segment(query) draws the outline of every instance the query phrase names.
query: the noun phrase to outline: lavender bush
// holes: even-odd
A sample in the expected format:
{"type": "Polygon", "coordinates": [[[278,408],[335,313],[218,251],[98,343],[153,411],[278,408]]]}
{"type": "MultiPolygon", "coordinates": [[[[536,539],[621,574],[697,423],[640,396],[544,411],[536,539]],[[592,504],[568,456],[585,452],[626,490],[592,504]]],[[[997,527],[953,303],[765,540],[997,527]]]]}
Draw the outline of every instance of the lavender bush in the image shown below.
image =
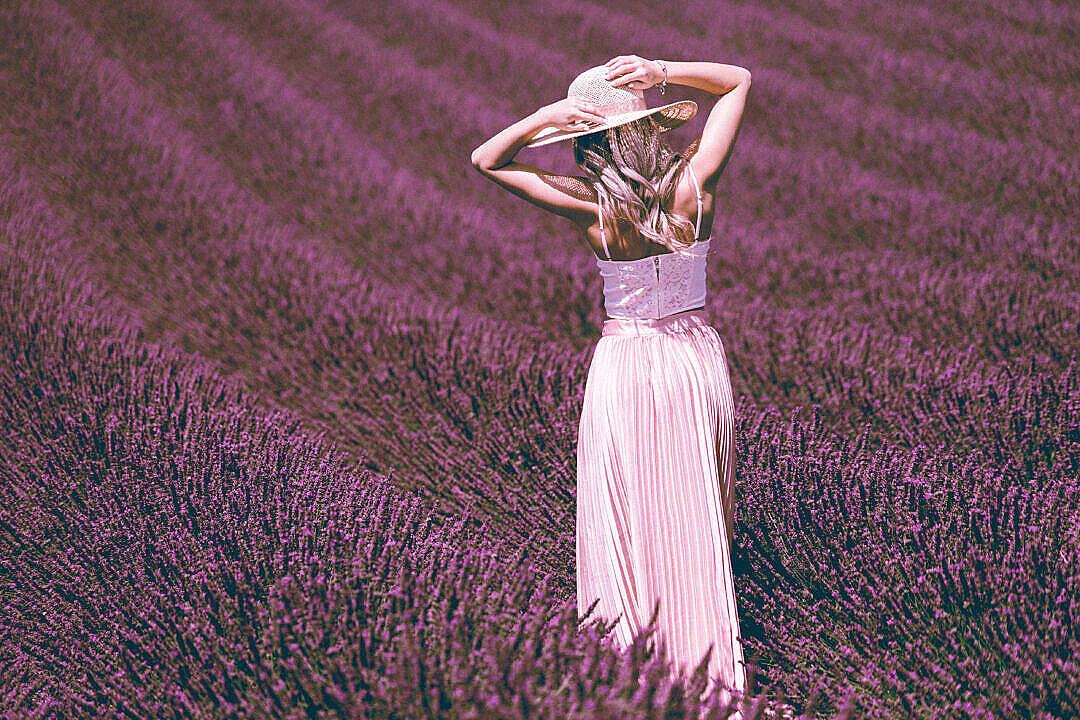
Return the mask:
{"type": "MultiPolygon", "coordinates": [[[[302,431],[297,417],[260,410],[247,393],[196,358],[187,358],[92,319],[80,303],[45,305],[60,260],[38,255],[14,221],[5,228],[4,293],[0,326],[6,348],[0,368],[4,396],[0,450],[6,502],[0,508],[3,706],[20,717],[64,717],[88,715],[267,717],[499,717],[527,712],[563,717],[574,712],[610,718],[680,713],[705,689],[704,665],[687,684],[671,682],[658,649],[646,645],[646,630],[626,652],[613,648],[604,622],[579,625],[575,604],[559,597],[549,575],[537,571],[528,543],[511,545],[466,513],[449,523],[417,494],[402,492],[380,475],[347,469],[335,449],[302,431]]],[[[94,287],[75,286],[75,298],[94,301],[94,287]]],[[[703,705],[717,718],[721,709],[715,694],[703,705]]]]}

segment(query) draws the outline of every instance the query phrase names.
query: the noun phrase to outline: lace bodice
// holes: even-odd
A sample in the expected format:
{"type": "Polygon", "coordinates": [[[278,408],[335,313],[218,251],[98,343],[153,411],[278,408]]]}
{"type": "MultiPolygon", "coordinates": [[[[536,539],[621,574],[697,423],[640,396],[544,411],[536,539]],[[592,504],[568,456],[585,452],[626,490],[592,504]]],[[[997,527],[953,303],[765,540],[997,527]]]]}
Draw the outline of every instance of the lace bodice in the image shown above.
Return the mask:
{"type": "Polygon", "coordinates": [[[627,261],[596,259],[604,283],[604,305],[608,317],[659,318],[686,310],[703,306],[706,298],[706,262],[711,237],[680,252],[668,253],[627,261]]]}

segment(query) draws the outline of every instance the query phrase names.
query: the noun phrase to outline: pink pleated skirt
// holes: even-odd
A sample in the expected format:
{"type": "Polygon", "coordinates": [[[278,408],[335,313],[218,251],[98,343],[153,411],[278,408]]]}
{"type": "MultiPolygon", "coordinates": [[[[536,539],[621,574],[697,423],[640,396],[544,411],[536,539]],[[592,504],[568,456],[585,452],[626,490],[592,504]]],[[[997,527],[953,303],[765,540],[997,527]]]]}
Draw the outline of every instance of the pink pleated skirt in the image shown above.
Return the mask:
{"type": "Polygon", "coordinates": [[[628,647],[634,634],[647,624],[658,601],[657,631],[649,642],[663,639],[672,677],[689,674],[708,653],[709,685],[745,691],[745,667],[731,564],[735,477],[734,405],[725,351],[718,332],[709,324],[703,309],[658,319],[606,319],[589,367],[579,427],[577,459],[576,573],[579,619],[597,598],[593,616],[616,620],[612,635],[619,646],[628,647]]]}

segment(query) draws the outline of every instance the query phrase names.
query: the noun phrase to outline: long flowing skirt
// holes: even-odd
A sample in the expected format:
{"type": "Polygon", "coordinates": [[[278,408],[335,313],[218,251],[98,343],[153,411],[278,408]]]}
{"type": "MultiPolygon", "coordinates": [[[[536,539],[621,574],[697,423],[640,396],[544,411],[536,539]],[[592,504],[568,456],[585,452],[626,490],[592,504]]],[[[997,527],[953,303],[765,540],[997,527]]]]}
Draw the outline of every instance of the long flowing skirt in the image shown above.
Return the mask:
{"type": "MultiPolygon", "coordinates": [[[[618,621],[612,632],[617,643],[626,648],[635,633],[648,624],[656,602],[660,602],[655,639],[664,639],[672,677],[689,673],[709,653],[709,693],[718,681],[722,687],[745,691],[745,667],[731,563],[735,468],[734,407],[725,351],[718,332],[709,324],[702,309],[654,320],[607,319],[594,351],[587,376],[577,447],[576,573],[579,619],[594,600],[600,599],[592,615],[618,621]]],[[[721,698],[732,697],[722,689],[721,698]]]]}

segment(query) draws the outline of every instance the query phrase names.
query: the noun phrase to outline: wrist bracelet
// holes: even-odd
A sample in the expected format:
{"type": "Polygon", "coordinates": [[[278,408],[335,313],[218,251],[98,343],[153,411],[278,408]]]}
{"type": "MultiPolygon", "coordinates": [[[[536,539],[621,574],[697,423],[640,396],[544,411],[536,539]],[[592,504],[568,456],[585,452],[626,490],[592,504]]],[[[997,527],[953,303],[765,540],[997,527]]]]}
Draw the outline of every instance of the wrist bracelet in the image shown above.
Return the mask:
{"type": "Polygon", "coordinates": [[[667,69],[666,64],[659,60],[655,61],[660,65],[664,73],[664,77],[662,82],[660,85],[659,90],[661,94],[664,94],[665,92],[667,81],[667,69]]]}

